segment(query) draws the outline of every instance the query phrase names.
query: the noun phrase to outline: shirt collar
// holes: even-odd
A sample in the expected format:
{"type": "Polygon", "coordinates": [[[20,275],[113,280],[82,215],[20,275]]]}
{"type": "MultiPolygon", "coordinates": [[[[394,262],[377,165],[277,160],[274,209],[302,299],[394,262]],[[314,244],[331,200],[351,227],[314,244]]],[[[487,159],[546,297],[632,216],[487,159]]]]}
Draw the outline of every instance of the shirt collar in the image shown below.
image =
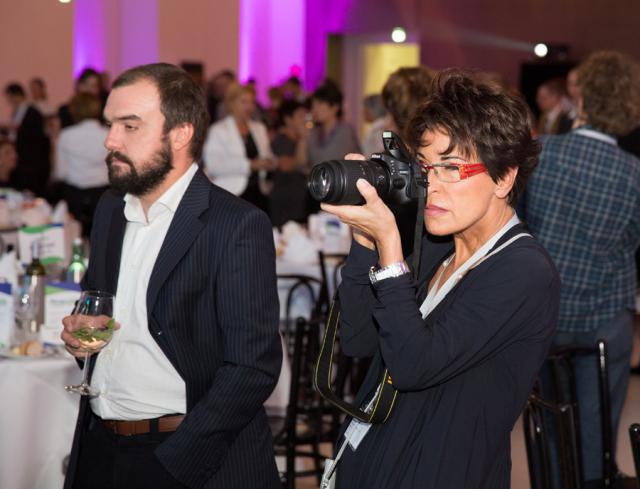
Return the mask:
{"type": "Polygon", "coordinates": [[[124,197],[125,204],[124,213],[127,221],[146,224],[151,222],[164,212],[169,211],[174,215],[193,177],[198,169],[197,163],[192,163],[188,170],[150,206],[148,213],[148,220],[145,216],[142,205],[139,198],[127,193],[124,197]]]}
{"type": "Polygon", "coordinates": [[[21,125],[24,118],[29,107],[29,106],[26,102],[22,102],[18,107],[14,113],[12,122],[17,125],[21,125]]]}

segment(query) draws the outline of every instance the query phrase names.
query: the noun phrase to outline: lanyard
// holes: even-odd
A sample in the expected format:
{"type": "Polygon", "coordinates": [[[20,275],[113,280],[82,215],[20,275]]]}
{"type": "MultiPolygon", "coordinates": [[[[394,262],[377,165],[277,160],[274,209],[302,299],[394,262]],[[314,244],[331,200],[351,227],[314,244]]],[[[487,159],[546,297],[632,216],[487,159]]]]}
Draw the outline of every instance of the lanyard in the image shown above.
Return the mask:
{"type": "MultiPolygon", "coordinates": [[[[449,278],[442,287],[438,288],[441,279],[445,269],[453,259],[455,257],[455,253],[443,262],[443,266],[434,284],[420,307],[423,319],[427,317],[432,311],[464,275],[467,271],[476,266],[489,257],[502,249],[507,243],[499,248],[488,254],[502,236],[514,226],[520,223],[515,211],[510,220],[486,242],[467,260],[449,278]]],[[[508,243],[512,243],[511,239],[508,243]]]]}

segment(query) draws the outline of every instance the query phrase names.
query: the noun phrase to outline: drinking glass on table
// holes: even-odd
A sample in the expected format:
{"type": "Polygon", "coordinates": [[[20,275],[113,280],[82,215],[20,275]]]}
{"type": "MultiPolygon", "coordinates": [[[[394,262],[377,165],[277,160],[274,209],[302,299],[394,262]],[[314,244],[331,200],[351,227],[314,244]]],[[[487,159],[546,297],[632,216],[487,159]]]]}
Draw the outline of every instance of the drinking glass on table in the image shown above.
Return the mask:
{"type": "Polygon", "coordinates": [[[89,360],[90,355],[97,352],[109,343],[113,335],[115,323],[113,318],[114,302],[115,296],[107,292],[97,291],[83,291],[72,314],[76,317],[81,327],[73,331],[72,335],[80,344],[78,351],[84,352],[83,379],[80,385],[66,385],[65,389],[70,392],[95,397],[100,393],[88,384],[89,360]]]}
{"type": "Polygon", "coordinates": [[[42,305],[39,297],[32,282],[32,277],[25,275],[18,278],[18,282],[14,296],[14,314],[19,326],[19,331],[20,337],[16,339],[20,342],[27,339],[31,339],[32,336],[37,335],[39,327],[37,320],[38,314],[42,305]]]}

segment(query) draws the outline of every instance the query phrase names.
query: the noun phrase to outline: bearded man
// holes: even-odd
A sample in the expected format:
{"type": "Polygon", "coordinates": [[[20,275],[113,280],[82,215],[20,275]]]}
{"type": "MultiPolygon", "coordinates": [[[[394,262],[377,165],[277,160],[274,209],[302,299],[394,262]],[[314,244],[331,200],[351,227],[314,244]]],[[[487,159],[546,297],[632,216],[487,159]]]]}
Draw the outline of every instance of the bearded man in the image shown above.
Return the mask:
{"type": "MultiPolygon", "coordinates": [[[[111,189],[103,195],[94,216],[89,267],[83,282],[83,290],[99,290],[115,294],[114,318],[120,326],[107,346],[91,358],[91,386],[101,394],[82,398],[65,488],[213,488],[274,489],[280,486],[272,448],[272,439],[263,405],[276,383],[281,365],[274,247],[270,222],[264,213],[209,182],[199,165],[208,122],[203,93],[185,72],[169,64],[152,64],[129,69],[115,81],[103,114],[109,130],[105,143],[111,189]]],[[[69,352],[82,359],[79,342],[71,334],[82,325],[75,314],[64,319],[62,337],[69,352]]]]}

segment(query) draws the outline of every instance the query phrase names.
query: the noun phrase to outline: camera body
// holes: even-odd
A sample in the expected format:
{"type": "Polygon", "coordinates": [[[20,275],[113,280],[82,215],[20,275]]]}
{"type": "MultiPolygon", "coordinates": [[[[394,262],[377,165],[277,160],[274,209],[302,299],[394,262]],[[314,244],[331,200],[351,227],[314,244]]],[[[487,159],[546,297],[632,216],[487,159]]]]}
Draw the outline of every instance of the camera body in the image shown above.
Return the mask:
{"type": "Polygon", "coordinates": [[[426,176],[421,173],[416,162],[397,135],[390,131],[384,131],[382,136],[385,152],[373,154],[369,160],[332,160],[321,163],[313,167],[308,180],[308,188],[311,195],[316,201],[337,205],[363,205],[364,201],[356,186],[357,179],[362,178],[375,187],[380,197],[387,203],[406,204],[416,200],[427,184],[426,176]]]}

